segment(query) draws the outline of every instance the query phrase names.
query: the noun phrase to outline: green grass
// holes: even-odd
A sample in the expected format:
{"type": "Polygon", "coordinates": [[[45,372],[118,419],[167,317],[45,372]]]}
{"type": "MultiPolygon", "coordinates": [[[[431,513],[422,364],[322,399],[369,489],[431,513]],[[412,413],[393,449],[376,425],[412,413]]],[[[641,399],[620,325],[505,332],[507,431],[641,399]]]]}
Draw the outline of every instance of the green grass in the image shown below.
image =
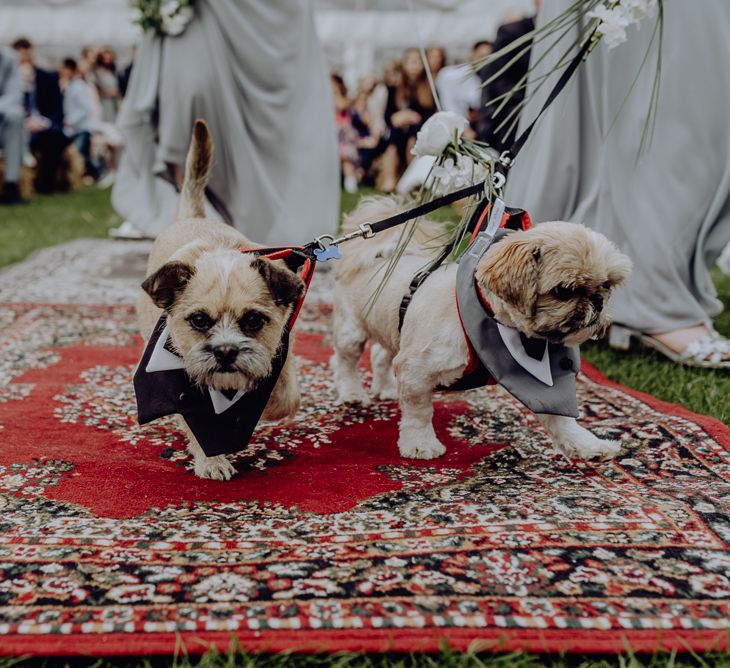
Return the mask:
{"type": "Polygon", "coordinates": [[[285,654],[274,655],[237,653],[223,654],[213,652],[197,657],[178,657],[130,658],[110,660],[90,659],[55,659],[46,661],[37,659],[17,662],[0,660],[0,668],[8,668],[12,666],[47,667],[66,666],[77,668],[280,668],[312,668],[320,666],[333,668],[576,668],[730,668],[730,654],[681,655],[659,654],[652,656],[631,655],[602,657],[566,657],[520,654],[476,654],[445,651],[436,655],[413,654],[377,655],[359,654],[307,655],[285,654]]]}
{"type": "MultiPolygon", "coordinates": [[[[611,379],[624,385],[653,395],[665,401],[680,404],[695,412],[716,417],[730,426],[730,374],[726,371],[697,369],[680,366],[656,353],[634,349],[628,352],[615,351],[602,344],[593,344],[582,347],[582,356],[611,379]]],[[[725,312],[715,319],[715,325],[720,333],[730,337],[730,278],[717,271],[713,274],[719,295],[725,304],[725,312]]]]}
{"type": "Polygon", "coordinates": [[[35,250],[81,237],[107,237],[109,229],[120,224],[120,219],[113,211],[110,204],[110,191],[100,190],[94,187],[89,187],[77,192],[47,196],[35,195],[29,204],[22,206],[0,206],[0,267],[22,260],[35,250]]]}
{"type": "MultiPolygon", "coordinates": [[[[375,655],[353,654],[331,655],[256,655],[240,653],[225,655],[212,652],[200,657],[161,657],[149,659],[76,659],[0,660],[0,668],[8,668],[12,665],[35,666],[63,666],[105,668],[139,667],[218,668],[255,668],[262,666],[277,668],[321,666],[332,668],[428,668],[439,666],[450,668],[616,668],[687,668],[694,666],[717,668],[730,668],[730,654],[674,657],[669,655],[603,657],[550,657],[518,654],[500,655],[477,655],[444,651],[437,655],[375,655]]],[[[111,209],[108,191],[87,188],[77,193],[47,197],[36,197],[30,205],[22,207],[0,207],[0,266],[19,261],[35,250],[79,237],[106,237],[109,229],[121,222],[111,209]]],[[[584,348],[583,354],[593,365],[610,378],[629,387],[650,393],[666,401],[677,403],[697,412],[715,416],[730,425],[730,374],[684,368],[645,351],[617,352],[595,343],[584,348]]],[[[718,330],[730,336],[730,277],[714,274],[719,293],[728,310],[715,321],[718,330]]],[[[342,193],[342,211],[352,210],[360,196],[342,193]]],[[[438,218],[452,221],[459,216],[446,210],[438,218]]]]}

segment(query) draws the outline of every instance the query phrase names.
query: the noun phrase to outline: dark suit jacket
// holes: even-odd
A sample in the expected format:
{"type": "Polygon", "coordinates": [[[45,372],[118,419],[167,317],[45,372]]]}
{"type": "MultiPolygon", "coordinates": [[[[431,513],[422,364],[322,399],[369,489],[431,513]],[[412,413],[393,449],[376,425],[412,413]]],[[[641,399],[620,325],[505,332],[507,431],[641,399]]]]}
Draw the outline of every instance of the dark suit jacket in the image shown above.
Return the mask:
{"type": "MultiPolygon", "coordinates": [[[[495,118],[491,116],[502,101],[490,106],[491,102],[514,87],[529,70],[530,54],[529,48],[525,54],[496,79],[482,88],[482,97],[477,128],[478,138],[501,150],[509,148],[515,138],[515,129],[505,137],[505,132],[512,121],[508,121],[503,128],[497,130],[500,124],[524,98],[524,89],[514,95],[495,118]]],[[[500,26],[493,47],[495,52],[507,46],[517,39],[534,29],[534,19],[530,17],[500,26]]],[[[517,54],[510,53],[477,72],[484,82],[517,54]]]]}
{"type": "Polygon", "coordinates": [[[53,127],[60,129],[63,127],[63,100],[59,85],[59,78],[57,73],[47,71],[36,67],[35,70],[35,103],[37,111],[42,115],[49,119],[53,123],[53,127]]]}

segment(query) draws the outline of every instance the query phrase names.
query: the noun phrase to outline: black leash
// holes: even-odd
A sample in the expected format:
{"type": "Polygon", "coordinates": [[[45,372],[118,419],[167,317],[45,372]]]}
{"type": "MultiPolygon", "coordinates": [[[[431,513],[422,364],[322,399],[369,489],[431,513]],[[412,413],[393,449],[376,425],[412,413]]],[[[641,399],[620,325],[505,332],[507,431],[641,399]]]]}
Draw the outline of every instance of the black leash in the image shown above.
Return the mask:
{"type": "Polygon", "coordinates": [[[552,89],[545,102],[533,120],[514,142],[510,148],[503,152],[495,164],[495,172],[502,174],[502,185],[516,157],[522,149],[529,138],[537,123],[542,116],[552,104],[565,87],[590,51],[593,36],[593,32],[586,39],[582,47],[572,60],[552,89]]]}
{"type": "Polygon", "coordinates": [[[456,191],[390,217],[374,223],[364,223],[355,231],[336,238],[329,234],[321,235],[301,248],[298,252],[314,258],[314,252],[318,250],[326,250],[341,243],[357,238],[370,238],[381,232],[403,224],[409,221],[432,212],[446,205],[467,197],[477,194],[483,191],[486,182],[482,181],[471,186],[456,191]]]}
{"type": "MultiPolygon", "coordinates": [[[[515,159],[526,143],[540,118],[552,104],[568,83],[590,50],[591,37],[589,37],[556,83],[545,102],[532,122],[513,143],[509,149],[503,152],[495,163],[495,171],[493,175],[493,184],[496,190],[501,190],[506,182],[507,174],[515,159]]],[[[439,255],[416,274],[409,285],[409,289],[402,299],[399,310],[399,331],[401,330],[407,310],[416,292],[429,276],[452,254],[460,240],[456,238],[443,249],[439,255]]],[[[472,217],[467,231],[471,233],[484,207],[483,202],[472,217]]],[[[480,186],[485,186],[483,181],[480,186]]]]}

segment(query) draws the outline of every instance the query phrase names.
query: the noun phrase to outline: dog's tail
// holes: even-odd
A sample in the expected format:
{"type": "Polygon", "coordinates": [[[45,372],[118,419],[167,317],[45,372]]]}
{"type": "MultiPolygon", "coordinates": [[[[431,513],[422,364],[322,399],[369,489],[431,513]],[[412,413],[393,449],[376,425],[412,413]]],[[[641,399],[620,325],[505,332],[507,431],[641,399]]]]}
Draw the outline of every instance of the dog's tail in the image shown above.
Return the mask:
{"type": "Polygon", "coordinates": [[[190,147],[186,159],[184,180],[181,193],[181,198],[178,215],[179,219],[205,217],[205,189],[207,185],[213,157],[213,144],[207,123],[201,119],[197,119],[194,124],[190,147]]]}

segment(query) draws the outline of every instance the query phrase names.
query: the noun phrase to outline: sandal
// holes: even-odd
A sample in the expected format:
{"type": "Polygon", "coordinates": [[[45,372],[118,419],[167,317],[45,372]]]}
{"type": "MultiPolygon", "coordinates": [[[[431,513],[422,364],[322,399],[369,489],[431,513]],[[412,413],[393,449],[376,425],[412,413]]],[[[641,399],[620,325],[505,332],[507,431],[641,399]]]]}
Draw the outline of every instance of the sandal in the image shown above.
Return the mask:
{"type": "Polygon", "coordinates": [[[610,347],[621,350],[629,350],[632,340],[638,341],[642,346],[659,352],[674,362],[688,366],[702,368],[730,370],[730,340],[713,330],[706,335],[690,342],[682,352],[677,352],[648,334],[619,325],[613,324],[609,330],[608,343],[610,347]]]}

